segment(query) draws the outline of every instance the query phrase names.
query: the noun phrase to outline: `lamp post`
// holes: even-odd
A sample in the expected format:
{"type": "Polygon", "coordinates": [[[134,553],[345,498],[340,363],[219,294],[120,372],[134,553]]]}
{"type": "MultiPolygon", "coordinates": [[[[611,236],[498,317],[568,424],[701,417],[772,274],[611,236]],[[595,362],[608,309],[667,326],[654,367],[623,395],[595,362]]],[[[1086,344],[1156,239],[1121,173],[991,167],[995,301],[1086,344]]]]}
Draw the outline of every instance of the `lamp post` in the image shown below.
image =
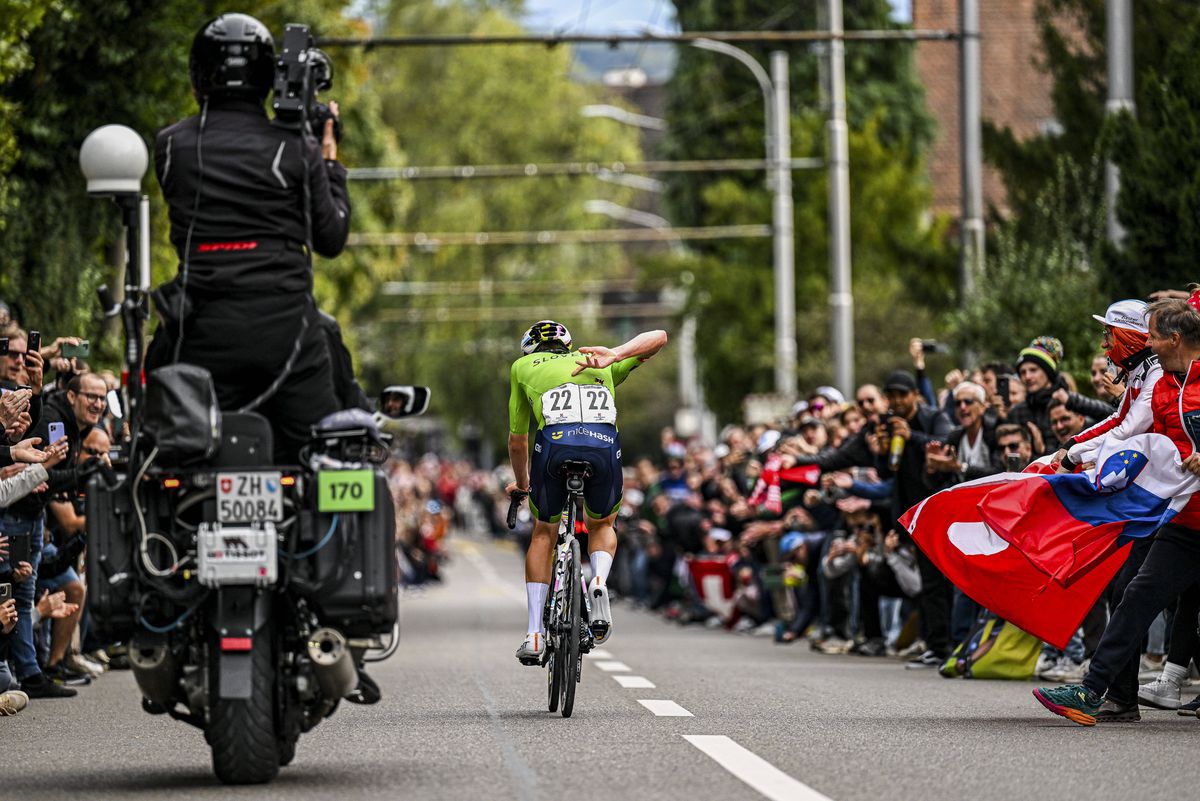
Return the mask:
{"type": "MultiPolygon", "coordinates": [[[[690,429],[699,433],[702,440],[709,444],[715,443],[716,437],[715,417],[705,406],[702,387],[699,380],[698,362],[696,354],[696,334],[697,322],[694,314],[686,314],[683,319],[679,339],[679,375],[678,384],[682,408],[677,412],[675,428],[686,437],[690,429]]],[[[584,208],[588,213],[601,214],[620,221],[651,228],[669,233],[672,227],[667,219],[652,213],[625,207],[607,200],[598,199],[585,201],[584,208]]],[[[686,296],[683,290],[675,289],[671,293],[679,308],[682,308],[686,296]]],[[[678,254],[684,253],[684,245],[677,239],[673,239],[671,246],[672,252],[678,254]]]]}
{"type": "MultiPolygon", "coordinates": [[[[790,400],[796,396],[796,355],[794,279],[793,205],[791,180],[790,125],[790,110],[787,54],[781,51],[771,53],[771,69],[774,80],[756,59],[745,51],[726,43],[705,39],[692,41],[694,47],[734,58],[749,69],[760,86],[764,100],[767,187],[773,194],[773,250],[775,297],[775,392],[790,400]]],[[[835,350],[835,365],[839,355],[835,350]]]]}
{"type": "Polygon", "coordinates": [[[106,125],[92,131],[82,144],[79,157],[81,170],[87,181],[87,191],[91,196],[111,198],[121,210],[125,232],[126,247],[124,296],[118,305],[112,298],[106,286],[100,288],[101,301],[107,315],[121,314],[127,339],[125,353],[127,418],[135,428],[143,397],[142,371],[143,343],[142,323],[147,317],[144,300],[150,284],[149,245],[149,200],[141,191],[141,182],[148,165],[148,151],[140,135],[126,126],[106,125]]]}

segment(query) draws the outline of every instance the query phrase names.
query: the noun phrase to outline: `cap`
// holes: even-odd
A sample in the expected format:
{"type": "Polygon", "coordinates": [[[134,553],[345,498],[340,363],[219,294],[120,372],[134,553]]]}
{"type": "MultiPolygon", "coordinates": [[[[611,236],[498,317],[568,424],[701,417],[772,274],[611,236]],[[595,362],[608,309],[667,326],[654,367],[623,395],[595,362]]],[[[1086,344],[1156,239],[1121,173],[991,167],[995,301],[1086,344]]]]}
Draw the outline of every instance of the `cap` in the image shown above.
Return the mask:
{"type": "Polygon", "coordinates": [[[1126,329],[1142,333],[1148,333],[1147,304],[1141,300],[1127,299],[1112,303],[1107,309],[1104,315],[1092,315],[1095,320],[1107,326],[1126,329]]]}
{"type": "Polygon", "coordinates": [[[809,402],[805,400],[799,400],[791,407],[791,416],[796,417],[800,416],[809,410],[809,402]]]}
{"type": "Polygon", "coordinates": [[[901,370],[891,373],[888,377],[884,386],[884,391],[894,391],[913,392],[918,390],[916,379],[912,374],[906,371],[901,370]]]}
{"type": "Polygon", "coordinates": [[[845,397],[842,392],[831,386],[818,386],[813,394],[821,396],[827,399],[832,403],[840,405],[845,403],[845,397]]]}
{"type": "Polygon", "coordinates": [[[802,533],[793,531],[782,536],[780,540],[779,551],[781,557],[785,556],[795,550],[803,544],[805,540],[802,533]]]}
{"type": "Polygon", "coordinates": [[[709,531],[708,535],[714,540],[720,542],[732,540],[732,534],[729,530],[722,528],[714,527],[709,531]]]}
{"type": "Polygon", "coordinates": [[[811,426],[819,426],[822,424],[820,419],[811,415],[804,415],[798,422],[798,428],[801,429],[811,426]]]}
{"type": "Polygon", "coordinates": [[[757,443],[757,449],[760,454],[771,449],[779,440],[782,434],[777,430],[767,429],[760,437],[757,443]]]}

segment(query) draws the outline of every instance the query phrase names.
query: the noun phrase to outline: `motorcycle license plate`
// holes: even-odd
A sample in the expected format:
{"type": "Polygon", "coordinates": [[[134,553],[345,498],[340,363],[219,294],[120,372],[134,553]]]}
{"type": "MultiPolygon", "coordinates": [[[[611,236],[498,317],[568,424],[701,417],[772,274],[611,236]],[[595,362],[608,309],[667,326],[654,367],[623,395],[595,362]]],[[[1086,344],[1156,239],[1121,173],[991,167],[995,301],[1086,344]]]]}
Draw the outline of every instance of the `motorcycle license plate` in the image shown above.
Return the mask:
{"type": "Polygon", "coordinates": [[[283,520],[283,497],[280,472],[244,472],[226,473],[217,473],[216,493],[218,522],[227,523],[277,522],[283,520]]]}

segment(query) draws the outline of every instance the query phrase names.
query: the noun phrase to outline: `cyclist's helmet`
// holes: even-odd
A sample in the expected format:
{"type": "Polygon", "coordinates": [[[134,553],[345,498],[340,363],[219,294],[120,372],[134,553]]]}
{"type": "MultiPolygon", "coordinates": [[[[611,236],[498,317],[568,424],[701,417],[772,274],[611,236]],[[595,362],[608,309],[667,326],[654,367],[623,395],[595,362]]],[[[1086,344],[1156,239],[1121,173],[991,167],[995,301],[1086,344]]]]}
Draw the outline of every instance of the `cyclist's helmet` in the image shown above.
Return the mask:
{"type": "Polygon", "coordinates": [[[273,86],[275,65],[275,54],[273,38],[266,26],[258,20],[246,14],[228,13],[219,16],[204,25],[195,35],[189,59],[189,75],[196,97],[201,101],[210,96],[234,96],[260,101],[264,100],[273,86]]]}
{"type": "Polygon", "coordinates": [[[557,341],[569,350],[571,349],[572,339],[570,332],[563,324],[550,320],[542,320],[532,325],[525,333],[522,339],[521,346],[523,353],[527,355],[535,352],[542,343],[557,341]]]}

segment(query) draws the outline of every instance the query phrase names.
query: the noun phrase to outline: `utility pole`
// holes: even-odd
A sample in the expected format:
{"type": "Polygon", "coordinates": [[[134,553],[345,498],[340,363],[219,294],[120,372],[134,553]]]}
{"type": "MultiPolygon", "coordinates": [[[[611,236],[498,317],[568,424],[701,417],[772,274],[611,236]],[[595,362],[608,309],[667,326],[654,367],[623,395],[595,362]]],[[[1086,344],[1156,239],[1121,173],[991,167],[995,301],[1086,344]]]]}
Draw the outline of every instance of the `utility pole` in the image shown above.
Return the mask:
{"type": "MultiPolygon", "coordinates": [[[[1106,104],[1106,114],[1110,116],[1126,111],[1135,113],[1134,91],[1132,21],[1130,0],[1106,0],[1106,41],[1108,80],[1108,98],[1106,104]]],[[[1105,193],[1108,240],[1115,245],[1121,245],[1126,235],[1116,216],[1116,202],[1120,184],[1119,168],[1111,160],[1106,162],[1105,177],[1105,193]]]]}
{"type": "Polygon", "coordinates": [[[854,339],[849,206],[848,132],[846,118],[844,53],[842,0],[828,0],[829,33],[832,37],[828,43],[830,116],[827,124],[829,179],[829,241],[831,276],[830,294],[831,320],[831,346],[834,364],[834,384],[849,398],[854,391],[854,339]]]}
{"type": "Polygon", "coordinates": [[[960,130],[961,198],[959,298],[960,306],[965,306],[974,290],[975,282],[983,274],[985,255],[984,223],[982,215],[981,83],[980,60],[979,0],[960,0],[960,130]]]}
{"type": "Polygon", "coordinates": [[[774,270],[776,315],[775,324],[775,378],[776,392],[790,399],[796,396],[796,371],[797,349],[795,329],[794,234],[794,221],[790,142],[790,93],[787,52],[773,51],[770,56],[774,112],[772,116],[775,129],[771,138],[775,148],[772,170],[774,174],[773,195],[774,270]]]}

